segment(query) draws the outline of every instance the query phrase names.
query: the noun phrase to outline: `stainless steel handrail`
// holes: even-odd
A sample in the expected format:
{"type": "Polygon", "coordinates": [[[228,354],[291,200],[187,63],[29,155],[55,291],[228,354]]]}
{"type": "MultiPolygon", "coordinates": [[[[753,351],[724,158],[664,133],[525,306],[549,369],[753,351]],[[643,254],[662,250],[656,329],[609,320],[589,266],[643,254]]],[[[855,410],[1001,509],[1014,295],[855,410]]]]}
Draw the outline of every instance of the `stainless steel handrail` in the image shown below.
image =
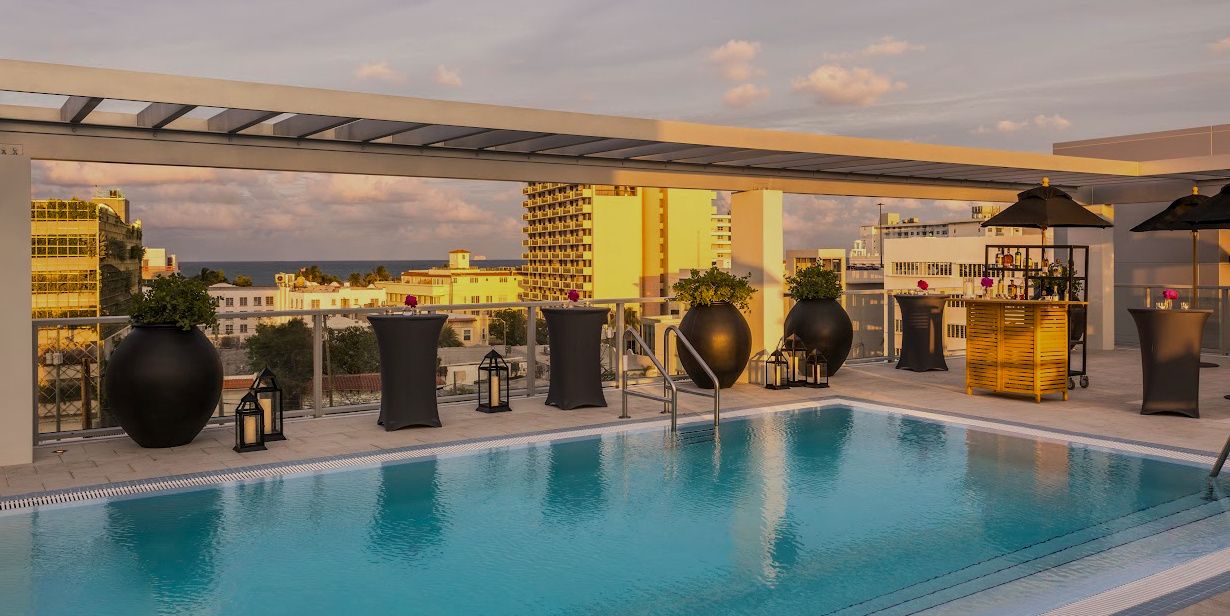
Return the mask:
{"type": "MultiPolygon", "coordinates": [[[[714,410],[713,425],[716,432],[720,419],[720,387],[716,376],[708,365],[686,338],[677,325],[670,325],[664,332],[663,338],[664,342],[664,350],[668,350],[670,336],[674,335],[677,342],[682,344],[704,371],[713,386],[712,392],[697,389],[682,388],[676,390],[694,395],[710,397],[714,400],[714,410]]],[[[672,431],[674,431],[676,422],[675,412],[672,412],[672,431]]],[[[665,372],[666,379],[673,382],[669,372],[665,372]]],[[[669,365],[669,351],[665,355],[666,364],[669,365]]]]}
{"type": "Polygon", "coordinates": [[[1230,455],[1230,438],[1228,438],[1213,466],[1210,473],[1210,478],[1214,478],[1218,476],[1230,455]]]}
{"type": "Polygon", "coordinates": [[[634,396],[662,402],[669,407],[671,415],[671,424],[670,429],[672,433],[677,431],[677,412],[678,388],[669,375],[665,368],[639,333],[633,327],[627,327],[619,337],[619,351],[622,355],[626,338],[630,334],[633,338],[634,342],[647,356],[663,378],[664,396],[658,396],[643,392],[629,390],[627,384],[627,371],[623,370],[619,374],[620,387],[622,394],[622,406],[620,418],[625,419],[631,418],[628,412],[628,396],[634,396]]]}

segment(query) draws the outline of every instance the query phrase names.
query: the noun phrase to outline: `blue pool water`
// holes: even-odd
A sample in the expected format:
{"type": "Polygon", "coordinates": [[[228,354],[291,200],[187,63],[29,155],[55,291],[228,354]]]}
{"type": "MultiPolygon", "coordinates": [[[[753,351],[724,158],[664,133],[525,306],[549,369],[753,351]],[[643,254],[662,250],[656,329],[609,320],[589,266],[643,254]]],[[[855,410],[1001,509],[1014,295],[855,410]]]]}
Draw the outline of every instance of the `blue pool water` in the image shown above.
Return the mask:
{"type": "Polygon", "coordinates": [[[766,415],[723,423],[720,444],[705,442],[665,449],[661,432],[634,432],[428,460],[0,515],[0,595],[4,613],[73,614],[865,614],[1039,612],[1230,545],[1229,501],[1208,489],[1202,468],[884,414],[837,407],[766,415]]]}

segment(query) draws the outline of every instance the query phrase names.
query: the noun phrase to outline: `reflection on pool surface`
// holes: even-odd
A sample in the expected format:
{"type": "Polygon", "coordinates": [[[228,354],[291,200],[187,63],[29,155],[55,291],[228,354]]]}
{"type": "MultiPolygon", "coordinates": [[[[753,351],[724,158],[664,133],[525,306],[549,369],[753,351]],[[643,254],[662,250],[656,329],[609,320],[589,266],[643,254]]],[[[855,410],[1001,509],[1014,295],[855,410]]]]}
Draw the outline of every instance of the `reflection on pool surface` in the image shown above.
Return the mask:
{"type": "Polygon", "coordinates": [[[0,515],[0,596],[17,612],[45,614],[490,613],[813,614],[913,613],[931,608],[961,612],[1043,611],[1230,545],[1225,501],[1208,493],[1202,469],[1180,464],[987,432],[884,413],[835,408],[761,415],[722,424],[721,441],[664,450],[661,432],[640,432],[490,451],[469,455],[0,515]]]}

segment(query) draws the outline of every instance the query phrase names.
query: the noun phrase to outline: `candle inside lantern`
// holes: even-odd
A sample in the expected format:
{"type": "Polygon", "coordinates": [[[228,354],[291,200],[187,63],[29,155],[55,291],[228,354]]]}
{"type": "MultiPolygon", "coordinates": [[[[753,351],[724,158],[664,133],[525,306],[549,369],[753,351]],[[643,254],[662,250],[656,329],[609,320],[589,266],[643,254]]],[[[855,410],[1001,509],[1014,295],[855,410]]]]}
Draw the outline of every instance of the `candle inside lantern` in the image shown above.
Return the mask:
{"type": "Polygon", "coordinates": [[[498,372],[493,372],[490,381],[489,402],[489,406],[496,407],[500,405],[499,395],[500,385],[500,377],[498,372]]]}
{"type": "Polygon", "coordinates": [[[265,430],[269,430],[273,423],[271,399],[268,395],[258,395],[257,397],[258,403],[262,411],[262,414],[265,430]]]}
{"type": "Polygon", "coordinates": [[[250,444],[258,442],[258,420],[257,416],[251,415],[243,417],[244,425],[244,442],[250,444]]]}

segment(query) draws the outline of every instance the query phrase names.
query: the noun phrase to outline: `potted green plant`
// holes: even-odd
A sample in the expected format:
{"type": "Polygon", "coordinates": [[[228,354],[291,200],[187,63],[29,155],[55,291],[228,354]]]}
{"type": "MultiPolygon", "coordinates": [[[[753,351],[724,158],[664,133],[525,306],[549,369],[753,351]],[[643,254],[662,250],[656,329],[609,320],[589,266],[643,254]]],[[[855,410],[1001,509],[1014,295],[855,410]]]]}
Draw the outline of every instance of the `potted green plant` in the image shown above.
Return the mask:
{"type": "Polygon", "coordinates": [[[842,293],[839,273],[816,264],[799,270],[793,275],[786,278],[787,292],[795,301],[785,320],[784,335],[796,334],[808,349],[816,351],[825,358],[829,375],[836,374],[848,356],[853,342],[853,329],[851,319],[838,301],[842,293]]]}
{"type": "MultiPolygon", "coordinates": [[[[744,372],[751,355],[751,329],[740,310],[747,310],[749,300],[756,290],[749,283],[750,276],[738,277],[715,267],[703,272],[693,269],[689,277],[680,280],[672,286],[677,301],[687,304],[688,309],[680,324],[680,329],[718,379],[717,388],[730,388],[744,372]]],[[[680,350],[679,360],[686,373],[699,387],[711,389],[715,386],[700,366],[686,350],[680,350]]]]}
{"type": "Polygon", "coordinates": [[[190,443],[206,424],[216,408],[221,394],[223,372],[219,354],[200,328],[217,324],[215,301],[208,295],[205,283],[176,275],[152,280],[144,291],[134,296],[129,309],[132,328],[112,353],[105,377],[105,392],[112,412],[129,436],[143,447],[172,447],[190,443]]]}

